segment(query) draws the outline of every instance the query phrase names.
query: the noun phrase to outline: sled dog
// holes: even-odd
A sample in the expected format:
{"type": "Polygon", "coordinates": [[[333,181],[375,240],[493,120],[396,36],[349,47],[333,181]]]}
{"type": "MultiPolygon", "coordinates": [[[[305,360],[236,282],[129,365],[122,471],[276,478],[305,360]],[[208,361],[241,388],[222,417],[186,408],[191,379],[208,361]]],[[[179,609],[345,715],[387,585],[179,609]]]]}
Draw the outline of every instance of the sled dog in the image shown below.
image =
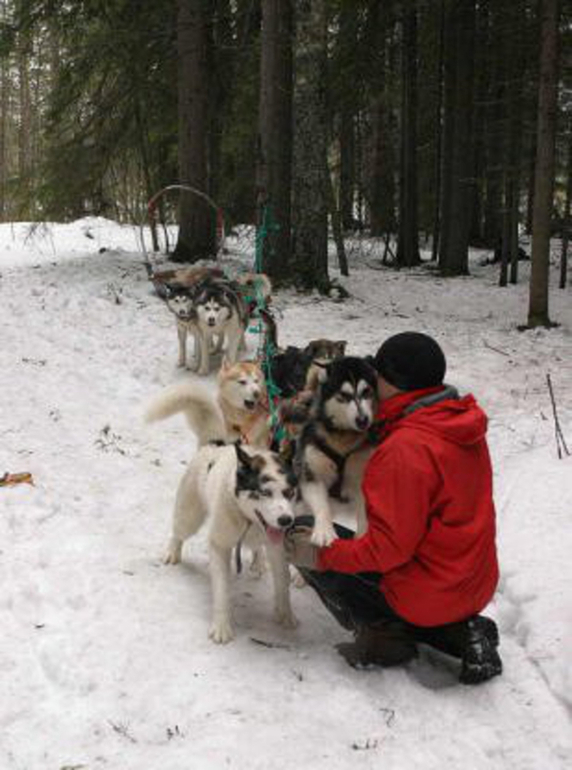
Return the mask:
{"type": "Polygon", "coordinates": [[[289,346],[284,350],[279,351],[272,357],[271,370],[274,381],[280,389],[283,398],[289,398],[304,390],[314,390],[326,364],[344,355],[347,343],[344,339],[336,341],[325,339],[317,339],[309,342],[305,348],[289,346]]]}
{"type": "Polygon", "coordinates": [[[238,358],[239,351],[244,345],[244,334],[251,319],[259,317],[263,324],[268,339],[275,341],[276,329],[274,320],[267,306],[271,298],[271,281],[265,274],[245,273],[232,280],[228,278],[217,268],[194,267],[183,270],[164,271],[156,274],[154,281],[157,291],[166,301],[169,308],[176,316],[179,345],[178,366],[187,366],[187,337],[192,334],[195,344],[195,361],[192,368],[200,374],[208,374],[211,366],[211,355],[225,350],[225,360],[234,363],[238,358]]]}
{"type": "Polygon", "coordinates": [[[377,406],[377,376],[375,370],[361,358],[347,356],[327,364],[324,380],[319,384],[310,407],[309,417],[302,427],[294,448],[293,466],[299,479],[301,496],[315,518],[312,541],[317,546],[329,545],[335,537],[332,520],[332,501],[337,500],[344,503],[351,501],[352,509],[356,511],[358,534],[365,531],[365,514],[361,486],[364,467],[373,449],[370,434],[377,406]]]}
{"type": "Polygon", "coordinates": [[[221,410],[226,429],[227,439],[232,440],[240,439],[251,446],[268,447],[270,438],[270,419],[265,381],[261,368],[256,362],[244,361],[231,364],[224,361],[217,377],[218,388],[217,401],[221,410]]]}
{"type": "Polygon", "coordinates": [[[180,412],[184,413],[201,446],[214,439],[228,442],[240,439],[245,443],[259,447],[268,447],[270,426],[267,397],[263,374],[258,364],[254,362],[243,361],[232,364],[224,361],[217,377],[218,390],[215,397],[198,379],[192,379],[165,389],[154,401],[149,408],[145,419],[149,422],[165,418],[180,412]]]}
{"type": "MultiPolygon", "coordinates": [[[[289,573],[283,546],[284,532],[293,524],[296,494],[295,477],[277,454],[270,451],[237,444],[203,443],[217,438],[224,429],[216,411],[209,412],[208,405],[195,402],[186,406],[186,416],[203,444],[191,461],[178,487],[174,511],[172,535],[164,561],[169,564],[180,563],[183,542],[195,534],[208,518],[210,526],[208,537],[209,568],[212,591],[212,620],[208,636],[216,643],[227,643],[233,638],[230,586],[232,550],[243,543],[255,551],[264,547],[272,571],[274,587],[275,616],[278,622],[287,627],[295,627],[296,620],[292,612],[289,593],[289,573]]],[[[162,412],[151,409],[148,418],[159,419],[162,412]]]]}
{"type": "Polygon", "coordinates": [[[232,364],[237,361],[239,348],[242,342],[247,323],[247,317],[246,310],[239,294],[233,290],[230,284],[217,281],[207,281],[202,284],[197,295],[193,297],[193,310],[196,320],[196,334],[198,338],[198,373],[204,375],[209,374],[212,352],[220,348],[223,340],[225,344],[225,359],[232,364]]]}
{"type": "Polygon", "coordinates": [[[282,449],[286,454],[290,454],[304,424],[308,421],[315,391],[321,379],[325,377],[327,364],[345,355],[346,341],[342,340],[335,341],[326,339],[311,340],[304,349],[293,346],[289,346],[284,350],[274,355],[271,361],[271,375],[281,394],[279,406],[279,422],[283,430],[282,449]]]}
{"type": "Polygon", "coordinates": [[[171,288],[166,289],[166,302],[169,309],[176,317],[176,323],[179,346],[178,366],[183,367],[187,366],[187,338],[190,334],[194,338],[195,364],[192,368],[196,368],[199,357],[199,341],[197,321],[197,316],[193,304],[193,297],[189,290],[183,287],[171,288]]]}
{"type": "Polygon", "coordinates": [[[209,374],[212,353],[219,351],[226,342],[225,359],[232,363],[236,362],[246,325],[245,312],[239,295],[230,290],[223,282],[208,281],[200,285],[199,293],[183,287],[171,288],[168,293],[166,301],[169,308],[176,316],[179,345],[179,353],[178,362],[179,366],[187,366],[187,337],[190,333],[195,339],[195,362],[192,368],[202,375],[209,374]]]}

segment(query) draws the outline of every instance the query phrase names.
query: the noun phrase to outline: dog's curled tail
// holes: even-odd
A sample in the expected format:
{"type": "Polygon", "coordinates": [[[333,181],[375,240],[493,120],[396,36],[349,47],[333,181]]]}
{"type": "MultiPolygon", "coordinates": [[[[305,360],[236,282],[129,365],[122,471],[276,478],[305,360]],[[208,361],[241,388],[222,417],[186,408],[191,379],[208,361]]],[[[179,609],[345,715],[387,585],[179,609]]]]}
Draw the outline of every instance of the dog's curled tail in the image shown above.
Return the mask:
{"type": "Polygon", "coordinates": [[[199,447],[211,441],[226,441],[226,433],[222,415],[216,403],[208,389],[196,382],[187,382],[168,387],[152,402],[145,414],[145,421],[149,423],[164,419],[178,413],[183,412],[191,429],[197,436],[199,447]]]}

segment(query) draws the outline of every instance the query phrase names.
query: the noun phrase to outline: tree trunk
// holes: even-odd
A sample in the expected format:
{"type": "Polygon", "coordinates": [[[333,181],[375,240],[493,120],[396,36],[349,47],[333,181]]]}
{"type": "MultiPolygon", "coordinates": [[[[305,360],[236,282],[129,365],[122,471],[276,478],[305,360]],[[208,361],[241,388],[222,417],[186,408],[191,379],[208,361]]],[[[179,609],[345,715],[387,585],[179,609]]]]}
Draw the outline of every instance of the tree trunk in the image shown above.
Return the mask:
{"type": "Polygon", "coordinates": [[[328,174],[329,178],[328,191],[328,205],[333,236],[337,252],[340,271],[343,276],[348,276],[349,272],[347,258],[344,241],[341,215],[336,203],[334,185],[330,175],[328,174]]]}
{"type": "Polygon", "coordinates": [[[520,0],[512,0],[507,7],[504,19],[509,33],[506,37],[504,46],[506,86],[505,90],[504,165],[503,176],[504,196],[502,219],[501,267],[499,281],[501,287],[506,286],[509,278],[509,265],[511,283],[517,283],[518,267],[518,238],[520,167],[522,144],[522,73],[524,62],[522,54],[524,30],[522,24],[524,9],[520,0]]]}
{"type": "MultiPolygon", "coordinates": [[[[0,58],[0,221],[5,221],[8,208],[6,194],[6,184],[8,176],[8,170],[7,166],[8,156],[8,112],[10,79],[9,74],[9,58],[4,56],[0,58]]],[[[2,21],[5,21],[5,3],[0,4],[0,12],[2,15],[2,21]]]]}
{"type": "Polygon", "coordinates": [[[502,238],[503,183],[503,150],[505,138],[505,92],[506,86],[505,63],[506,59],[505,52],[506,39],[511,33],[505,29],[505,21],[502,14],[504,6],[497,1],[489,5],[489,42],[491,62],[491,72],[486,97],[486,104],[483,109],[485,120],[485,129],[484,144],[485,156],[484,179],[485,193],[483,211],[483,245],[494,250],[499,248],[502,238]]]}
{"type": "Polygon", "coordinates": [[[401,141],[400,192],[400,205],[397,253],[397,264],[401,267],[410,267],[420,263],[418,239],[418,227],[417,154],[417,3],[413,0],[403,8],[402,70],[401,141]]]}
{"type": "Polygon", "coordinates": [[[329,288],[328,265],[328,254],[327,201],[329,182],[327,164],[327,147],[328,127],[325,92],[327,25],[325,0],[310,0],[298,6],[296,20],[294,117],[295,135],[293,192],[294,196],[293,231],[293,246],[294,276],[295,282],[307,289],[317,288],[323,292],[329,288]]]}
{"type": "Polygon", "coordinates": [[[355,182],[355,118],[348,104],[343,104],[340,114],[340,210],[343,229],[347,231],[355,229],[354,204],[355,182]]]}
{"type": "Polygon", "coordinates": [[[20,215],[24,218],[30,218],[29,203],[31,179],[32,153],[32,110],[29,69],[31,58],[31,40],[28,33],[22,31],[19,38],[17,49],[19,81],[19,113],[18,140],[18,171],[20,202],[20,215]]]}
{"type": "Polygon", "coordinates": [[[537,152],[536,156],[530,286],[528,320],[528,327],[551,326],[549,315],[549,267],[551,222],[553,201],[558,82],[557,77],[558,51],[558,0],[541,0],[540,6],[541,20],[541,45],[538,108],[537,152]]]}
{"type": "Polygon", "coordinates": [[[523,27],[524,11],[523,3],[519,2],[512,7],[514,23],[513,32],[515,38],[514,57],[512,71],[512,80],[509,96],[508,110],[510,143],[508,156],[509,160],[509,183],[507,199],[507,206],[509,222],[509,242],[508,247],[510,267],[509,282],[514,285],[518,281],[519,240],[520,208],[521,163],[524,134],[523,118],[524,112],[524,74],[526,65],[525,52],[523,44],[524,31],[523,27]]]}
{"type": "Polygon", "coordinates": [[[436,261],[438,256],[441,224],[440,215],[442,179],[442,165],[443,161],[442,154],[443,124],[443,94],[444,44],[445,22],[445,0],[440,0],[439,17],[439,49],[436,75],[437,87],[436,85],[435,131],[434,194],[432,238],[432,249],[431,260],[436,261]]]}
{"type": "MultiPolygon", "coordinates": [[[[204,194],[209,194],[208,158],[209,136],[209,117],[208,16],[209,0],[178,0],[177,39],[178,63],[178,128],[179,180],[181,184],[190,186],[204,194]]],[[[213,257],[216,249],[215,238],[215,217],[212,209],[200,196],[182,191],[179,208],[179,234],[173,260],[183,262],[194,262],[200,259],[213,257]]]]}
{"type": "Polygon", "coordinates": [[[474,148],[472,164],[472,174],[475,181],[472,191],[469,238],[471,244],[478,246],[483,244],[484,180],[485,176],[484,169],[486,154],[485,150],[486,124],[487,111],[485,106],[490,86],[491,41],[488,2],[481,0],[477,17],[477,26],[475,38],[475,67],[476,79],[474,89],[473,119],[474,129],[474,148]]]}
{"type": "Polygon", "coordinates": [[[567,175],[566,194],[564,206],[563,225],[559,288],[563,289],[566,288],[567,278],[568,252],[568,247],[570,235],[571,223],[572,193],[572,121],[569,125],[568,144],[567,175]]]}
{"type": "Polygon", "coordinates": [[[222,142],[224,127],[224,118],[228,113],[233,89],[235,85],[235,67],[233,31],[233,19],[232,4],[230,0],[217,0],[212,28],[213,32],[211,45],[210,68],[213,73],[211,89],[212,95],[210,100],[209,123],[209,173],[211,194],[218,202],[224,189],[222,163],[222,142]]]}
{"type": "Polygon", "coordinates": [[[446,10],[445,43],[445,111],[443,149],[444,159],[441,215],[442,219],[441,240],[439,254],[439,265],[443,275],[457,275],[468,274],[468,256],[471,192],[474,181],[472,177],[472,107],[474,66],[475,0],[452,0],[446,10]]]}
{"type": "Polygon", "coordinates": [[[395,206],[396,187],[395,182],[395,161],[393,147],[390,86],[391,80],[389,69],[388,44],[388,35],[390,27],[389,9],[378,4],[373,9],[371,24],[374,25],[373,38],[375,50],[374,56],[376,93],[371,102],[372,136],[371,163],[371,172],[369,179],[370,232],[372,236],[380,236],[395,232],[396,227],[395,206]]]}
{"type": "Polygon", "coordinates": [[[262,0],[261,62],[257,175],[259,221],[259,233],[264,234],[261,268],[279,283],[291,277],[290,243],[291,239],[291,201],[292,125],[292,11],[291,0],[262,0]],[[268,232],[260,227],[264,221],[270,225],[268,232]]]}

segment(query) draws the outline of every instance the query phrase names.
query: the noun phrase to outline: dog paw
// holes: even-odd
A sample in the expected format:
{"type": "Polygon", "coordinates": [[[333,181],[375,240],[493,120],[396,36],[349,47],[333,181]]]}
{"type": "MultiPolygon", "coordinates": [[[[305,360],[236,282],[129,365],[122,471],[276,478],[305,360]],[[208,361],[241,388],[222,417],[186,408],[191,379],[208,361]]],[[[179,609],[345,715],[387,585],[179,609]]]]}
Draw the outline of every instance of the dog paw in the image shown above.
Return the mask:
{"type": "Polygon", "coordinates": [[[297,627],[299,623],[297,619],[290,609],[287,611],[276,609],[274,615],[276,622],[280,624],[282,627],[287,628],[293,629],[297,627]]]}
{"type": "Polygon", "coordinates": [[[260,579],[264,574],[266,570],[266,566],[263,553],[259,551],[255,551],[253,555],[252,560],[249,567],[249,573],[252,577],[256,579],[260,579]]]}
{"type": "Polygon", "coordinates": [[[300,572],[293,567],[291,575],[291,584],[297,589],[301,589],[306,586],[306,582],[300,572]]]}
{"type": "Polygon", "coordinates": [[[225,644],[229,642],[234,638],[234,634],[230,622],[226,621],[221,621],[217,622],[213,622],[209,631],[209,637],[214,643],[221,644],[225,644]]]}
{"type": "Polygon", "coordinates": [[[173,547],[168,549],[167,553],[163,556],[163,563],[166,565],[175,565],[181,563],[181,552],[180,548],[173,547]]]}
{"type": "Polygon", "coordinates": [[[314,546],[321,547],[329,546],[336,538],[335,531],[332,525],[328,523],[322,525],[316,524],[311,537],[311,542],[314,546]]]}

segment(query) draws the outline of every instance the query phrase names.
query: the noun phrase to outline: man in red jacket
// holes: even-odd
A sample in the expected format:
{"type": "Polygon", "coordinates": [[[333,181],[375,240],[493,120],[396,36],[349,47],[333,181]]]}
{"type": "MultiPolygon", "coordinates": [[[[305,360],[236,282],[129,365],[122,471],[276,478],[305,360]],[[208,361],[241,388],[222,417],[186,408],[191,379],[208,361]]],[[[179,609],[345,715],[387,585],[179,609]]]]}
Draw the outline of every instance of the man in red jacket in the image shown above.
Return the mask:
{"type": "Polygon", "coordinates": [[[354,642],[337,647],[351,665],[397,665],[415,657],[419,641],[461,659],[460,680],[465,683],[483,682],[503,671],[497,648],[499,640],[495,622],[478,614],[492,599],[498,580],[491,464],[486,439],[487,418],[471,394],[460,398],[456,390],[443,384],[446,368],[445,356],[436,341],[424,334],[408,332],[390,337],[378,350],[373,363],[378,373],[380,442],[366,466],[362,485],[369,528],[361,538],[336,524],[338,538],[327,548],[312,547],[305,533],[293,532],[286,544],[288,555],[339,622],[355,634],[354,642]]]}

